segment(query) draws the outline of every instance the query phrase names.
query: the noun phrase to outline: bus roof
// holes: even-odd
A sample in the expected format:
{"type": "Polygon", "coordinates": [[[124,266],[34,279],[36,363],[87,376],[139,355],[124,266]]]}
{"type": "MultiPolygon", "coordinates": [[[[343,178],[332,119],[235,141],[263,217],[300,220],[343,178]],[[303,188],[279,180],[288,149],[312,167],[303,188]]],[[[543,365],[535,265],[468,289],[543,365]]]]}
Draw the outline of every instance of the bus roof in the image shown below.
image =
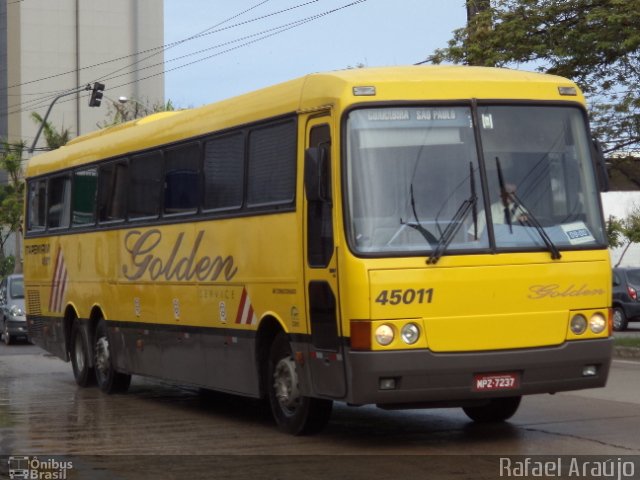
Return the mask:
{"type": "Polygon", "coordinates": [[[561,77],[536,73],[494,68],[459,66],[405,66],[399,67],[365,68],[313,74],[202,107],[174,112],[163,112],[81,136],[56,150],[35,156],[28,163],[27,176],[32,177],[52,171],[137,151],[241,125],[296,112],[316,110],[329,107],[343,108],[355,103],[403,101],[486,99],[505,100],[570,100],[584,104],[584,98],[573,82],[561,77]],[[359,96],[354,94],[354,87],[374,87],[376,93],[359,96]],[[562,96],[558,87],[575,88],[576,95],[562,96]]]}

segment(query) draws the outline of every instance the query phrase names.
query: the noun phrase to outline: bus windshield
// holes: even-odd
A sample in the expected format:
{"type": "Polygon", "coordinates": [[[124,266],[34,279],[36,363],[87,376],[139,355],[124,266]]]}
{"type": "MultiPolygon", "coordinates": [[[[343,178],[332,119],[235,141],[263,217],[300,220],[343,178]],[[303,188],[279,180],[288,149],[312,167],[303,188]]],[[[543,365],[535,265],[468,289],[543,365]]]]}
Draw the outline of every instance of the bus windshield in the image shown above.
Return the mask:
{"type": "Polygon", "coordinates": [[[573,107],[541,105],[513,106],[447,107],[438,105],[433,107],[383,108],[360,109],[350,112],[347,121],[346,193],[347,197],[349,241],[354,251],[363,253],[418,254],[430,255],[445,246],[447,253],[471,253],[489,250],[552,250],[604,246],[604,231],[599,211],[598,196],[585,121],[581,110],[573,107]]]}

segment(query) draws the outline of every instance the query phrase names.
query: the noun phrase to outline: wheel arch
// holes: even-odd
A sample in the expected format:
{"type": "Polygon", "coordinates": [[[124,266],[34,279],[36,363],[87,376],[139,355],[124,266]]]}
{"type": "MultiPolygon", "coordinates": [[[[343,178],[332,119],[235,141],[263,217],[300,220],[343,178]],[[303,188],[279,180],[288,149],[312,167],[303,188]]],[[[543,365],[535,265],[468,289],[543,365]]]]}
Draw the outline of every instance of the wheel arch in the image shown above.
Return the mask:
{"type": "Polygon", "coordinates": [[[75,305],[71,303],[68,303],[64,311],[63,322],[63,327],[65,346],[65,356],[66,354],[65,362],[70,360],[71,347],[72,331],[74,323],[79,317],[78,311],[75,305]]]}
{"type": "Polygon", "coordinates": [[[99,305],[94,305],[91,309],[90,314],[88,319],[82,319],[79,314],[76,306],[72,304],[68,304],[65,310],[64,321],[64,329],[67,360],[70,360],[72,331],[74,322],[78,320],[78,328],[84,329],[86,334],[86,340],[87,344],[85,346],[89,354],[88,362],[90,367],[94,367],[93,340],[97,323],[102,318],[104,318],[102,310],[99,305]]]}
{"type": "MultiPolygon", "coordinates": [[[[87,323],[88,334],[88,338],[93,339],[95,338],[95,333],[97,325],[100,319],[105,318],[103,309],[100,305],[94,304],[91,309],[89,317],[89,321],[87,323]]],[[[94,358],[93,345],[91,349],[92,355],[92,367],[94,358]]],[[[91,343],[93,344],[93,340],[91,343]]]]}
{"type": "Polygon", "coordinates": [[[255,354],[255,358],[257,369],[259,373],[259,393],[261,398],[265,398],[267,391],[266,387],[269,352],[272,344],[277,335],[281,332],[288,333],[283,323],[274,313],[267,313],[261,319],[256,333],[255,354]]]}

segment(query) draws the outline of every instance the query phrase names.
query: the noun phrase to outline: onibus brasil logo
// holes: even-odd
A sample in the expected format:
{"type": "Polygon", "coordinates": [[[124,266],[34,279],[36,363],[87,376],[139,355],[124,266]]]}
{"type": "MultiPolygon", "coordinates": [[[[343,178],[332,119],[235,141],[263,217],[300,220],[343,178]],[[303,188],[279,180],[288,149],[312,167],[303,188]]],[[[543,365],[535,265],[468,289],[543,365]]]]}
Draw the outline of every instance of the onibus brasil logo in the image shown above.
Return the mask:
{"type": "Polygon", "coordinates": [[[10,480],[65,480],[69,478],[68,475],[69,470],[73,469],[73,463],[70,461],[61,461],[53,458],[41,459],[37,457],[21,456],[12,456],[8,457],[9,475],[10,480]]]}

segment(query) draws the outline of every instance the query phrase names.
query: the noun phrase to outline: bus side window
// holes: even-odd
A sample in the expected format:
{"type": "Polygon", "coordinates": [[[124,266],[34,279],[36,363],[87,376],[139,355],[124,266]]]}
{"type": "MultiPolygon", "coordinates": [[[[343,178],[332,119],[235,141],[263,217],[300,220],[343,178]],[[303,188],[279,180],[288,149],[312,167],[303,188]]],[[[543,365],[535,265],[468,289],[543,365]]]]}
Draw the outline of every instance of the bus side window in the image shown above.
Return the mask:
{"type": "Polygon", "coordinates": [[[122,220],[125,218],[127,177],[128,166],[125,159],[115,162],[100,166],[98,178],[99,185],[98,190],[98,217],[100,222],[106,222],[122,220]]]}
{"type": "Polygon", "coordinates": [[[164,182],[163,173],[163,154],[159,151],[154,151],[132,157],[129,169],[128,212],[129,218],[149,218],[158,216],[161,204],[160,200],[161,190],[164,182]]]}
{"type": "Polygon", "coordinates": [[[47,224],[49,228],[63,228],[69,226],[70,218],[70,202],[71,184],[69,176],[55,177],[49,180],[48,198],[47,207],[47,224]]]}
{"type": "Polygon", "coordinates": [[[169,149],[165,151],[165,170],[164,213],[168,214],[177,213],[192,213],[196,211],[199,203],[199,199],[200,185],[199,181],[200,175],[200,151],[199,144],[194,143],[187,145],[169,149]]]}
{"type": "Polygon", "coordinates": [[[35,231],[44,230],[46,226],[45,222],[46,202],[46,180],[39,180],[35,181],[29,182],[28,195],[28,212],[27,231],[35,231]]]}
{"type": "Polygon", "coordinates": [[[96,215],[95,211],[98,173],[96,167],[88,169],[76,171],[73,176],[72,222],[73,226],[89,225],[94,224],[96,215]]]}
{"type": "Polygon", "coordinates": [[[296,138],[297,130],[295,121],[289,121],[284,123],[257,128],[250,132],[249,141],[248,175],[247,184],[247,205],[251,207],[285,205],[291,205],[295,198],[296,164],[296,138]]]}
{"type": "Polygon", "coordinates": [[[240,133],[212,139],[205,143],[204,152],[204,165],[203,169],[205,185],[204,196],[204,210],[236,209],[242,207],[244,178],[244,136],[240,133]]]}

